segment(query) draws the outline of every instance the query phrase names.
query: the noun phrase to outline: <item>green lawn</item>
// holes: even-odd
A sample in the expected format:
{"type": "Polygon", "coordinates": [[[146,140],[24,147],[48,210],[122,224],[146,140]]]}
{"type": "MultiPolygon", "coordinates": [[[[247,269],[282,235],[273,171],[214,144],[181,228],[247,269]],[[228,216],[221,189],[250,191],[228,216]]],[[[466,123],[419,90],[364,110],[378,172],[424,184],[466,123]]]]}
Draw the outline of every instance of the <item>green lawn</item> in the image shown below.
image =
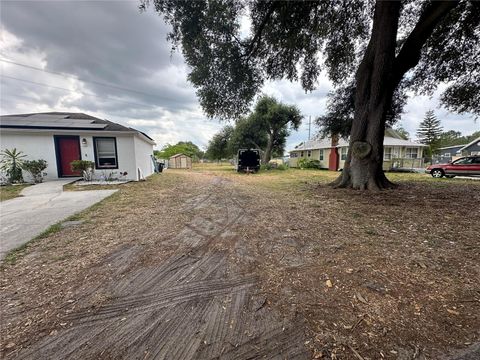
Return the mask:
{"type": "Polygon", "coordinates": [[[3,201],[11,199],[20,196],[20,192],[25,188],[31,184],[21,184],[19,185],[10,185],[0,186],[0,201],[3,201]]]}

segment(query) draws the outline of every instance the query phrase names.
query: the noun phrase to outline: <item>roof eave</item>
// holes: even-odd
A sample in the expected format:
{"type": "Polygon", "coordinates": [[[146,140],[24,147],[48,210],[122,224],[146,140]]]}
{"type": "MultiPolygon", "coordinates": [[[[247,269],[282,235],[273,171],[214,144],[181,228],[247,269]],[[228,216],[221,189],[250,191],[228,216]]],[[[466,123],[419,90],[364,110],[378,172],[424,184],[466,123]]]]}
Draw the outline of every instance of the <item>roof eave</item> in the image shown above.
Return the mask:
{"type": "Polygon", "coordinates": [[[464,146],[464,147],[459,150],[460,151],[462,151],[473,145],[478,142],[480,142],[480,137],[477,138],[468,144],[464,146]]]}

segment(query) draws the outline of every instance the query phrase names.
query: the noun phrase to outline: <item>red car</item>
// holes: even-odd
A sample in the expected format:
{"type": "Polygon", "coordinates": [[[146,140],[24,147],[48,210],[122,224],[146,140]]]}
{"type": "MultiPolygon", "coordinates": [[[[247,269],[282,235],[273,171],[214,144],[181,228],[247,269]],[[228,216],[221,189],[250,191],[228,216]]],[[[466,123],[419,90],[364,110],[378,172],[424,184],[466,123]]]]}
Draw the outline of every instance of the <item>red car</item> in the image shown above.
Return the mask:
{"type": "Polygon", "coordinates": [[[452,178],[458,175],[465,176],[480,176],[480,156],[466,156],[458,159],[447,164],[435,164],[428,166],[425,172],[431,174],[435,178],[440,178],[444,176],[450,178],[452,178]]]}

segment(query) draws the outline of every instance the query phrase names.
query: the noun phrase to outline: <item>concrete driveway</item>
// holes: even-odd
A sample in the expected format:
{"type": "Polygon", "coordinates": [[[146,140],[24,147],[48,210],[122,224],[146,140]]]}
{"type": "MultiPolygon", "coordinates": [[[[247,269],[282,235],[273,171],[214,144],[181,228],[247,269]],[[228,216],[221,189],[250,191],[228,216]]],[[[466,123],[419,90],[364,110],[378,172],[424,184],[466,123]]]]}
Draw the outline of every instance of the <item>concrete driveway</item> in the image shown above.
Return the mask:
{"type": "Polygon", "coordinates": [[[12,199],[0,203],[0,221],[1,227],[0,260],[11,250],[29,241],[52,225],[72,215],[89,207],[112,194],[118,190],[105,190],[83,191],[74,192],[72,191],[63,192],[63,185],[73,181],[71,178],[66,180],[50,181],[25,188],[21,193],[22,197],[12,199]]]}

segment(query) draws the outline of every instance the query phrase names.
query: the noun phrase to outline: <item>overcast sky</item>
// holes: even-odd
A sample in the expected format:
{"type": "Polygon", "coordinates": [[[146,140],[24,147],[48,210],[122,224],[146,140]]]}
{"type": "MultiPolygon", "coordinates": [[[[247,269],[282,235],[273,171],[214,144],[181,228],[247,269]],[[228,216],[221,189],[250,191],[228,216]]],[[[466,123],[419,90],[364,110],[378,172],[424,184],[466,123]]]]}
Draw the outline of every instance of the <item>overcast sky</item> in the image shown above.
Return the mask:
{"type": "MultiPolygon", "coordinates": [[[[83,112],[142,130],[154,138],[159,148],[166,144],[181,141],[192,141],[204,148],[212,135],[221,128],[223,124],[206,118],[198,104],[193,87],[185,80],[188,70],[180,53],[170,53],[171,45],[165,40],[168,29],[161,18],[150,9],[145,13],[139,13],[137,1],[1,1],[0,45],[1,49],[1,114],[57,111],[83,112]],[[19,66],[11,62],[28,66],[19,66]]],[[[265,84],[264,93],[275,96],[283,102],[297,105],[306,117],[300,130],[289,137],[287,145],[288,150],[308,137],[308,116],[313,118],[324,113],[327,93],[332,87],[323,76],[315,91],[306,95],[299,84],[282,81],[265,84]]],[[[413,136],[427,109],[433,109],[446,130],[456,130],[466,134],[480,130],[480,121],[474,122],[474,116],[461,116],[450,113],[438,107],[437,97],[432,98],[422,97],[411,98],[401,123],[413,136]]],[[[312,135],[318,130],[312,126],[312,135]]]]}

